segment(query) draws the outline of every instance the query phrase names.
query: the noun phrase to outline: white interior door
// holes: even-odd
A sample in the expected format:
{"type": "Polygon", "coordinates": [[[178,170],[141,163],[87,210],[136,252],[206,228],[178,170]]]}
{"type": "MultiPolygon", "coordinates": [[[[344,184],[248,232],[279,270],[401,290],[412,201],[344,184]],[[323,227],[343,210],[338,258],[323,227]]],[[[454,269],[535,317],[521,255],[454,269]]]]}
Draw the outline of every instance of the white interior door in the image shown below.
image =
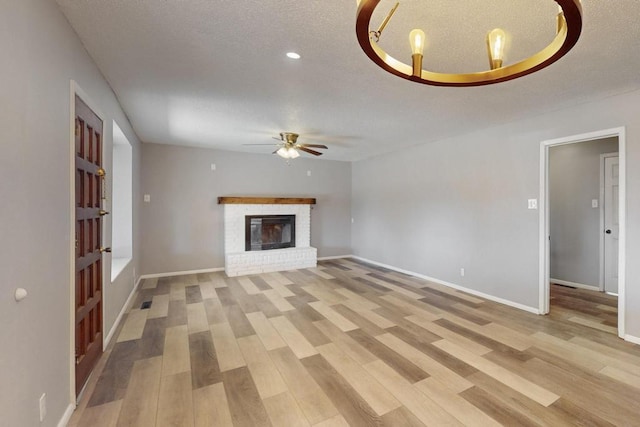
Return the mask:
{"type": "Polygon", "coordinates": [[[605,157],[604,160],[604,288],[605,292],[618,294],[618,262],[619,218],[619,157],[605,157]]]}

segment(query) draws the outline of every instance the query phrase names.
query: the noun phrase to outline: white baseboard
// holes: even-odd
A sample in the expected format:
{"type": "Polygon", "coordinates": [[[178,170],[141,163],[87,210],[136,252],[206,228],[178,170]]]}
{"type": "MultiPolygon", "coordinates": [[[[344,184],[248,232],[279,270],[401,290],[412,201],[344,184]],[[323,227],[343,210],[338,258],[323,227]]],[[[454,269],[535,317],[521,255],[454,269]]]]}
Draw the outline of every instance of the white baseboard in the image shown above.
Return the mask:
{"type": "Polygon", "coordinates": [[[625,341],[627,341],[635,344],[640,345],[640,337],[636,337],[631,335],[626,334],[624,337],[625,341]]]}
{"type": "Polygon", "coordinates": [[[140,276],[141,279],[154,278],[158,278],[175,276],[182,275],[197,274],[215,272],[224,271],[224,267],[220,267],[216,268],[204,269],[196,270],[192,270],[171,272],[159,273],[148,274],[144,274],[140,276]]]}
{"type": "Polygon", "coordinates": [[[551,278],[550,277],[550,282],[553,283],[560,285],[566,286],[583,289],[595,291],[600,291],[600,288],[597,286],[589,285],[573,282],[562,280],[551,278]]]}
{"type": "Polygon", "coordinates": [[[69,404],[69,405],[66,409],[63,415],[57,424],[57,427],[66,427],[72,416],[75,409],[75,405],[71,404],[69,404]]]}
{"type": "Polygon", "coordinates": [[[139,277],[134,286],[132,290],[120,311],[112,327],[103,342],[103,350],[107,348],[124,315],[128,309],[137,290],[142,280],[142,277],[139,277]]]}
{"type": "Polygon", "coordinates": [[[348,255],[331,256],[323,257],[318,257],[317,260],[320,261],[330,260],[337,259],[350,258],[354,256],[350,254],[346,254],[348,255]]]}
{"type": "Polygon", "coordinates": [[[452,288],[466,293],[509,306],[525,311],[536,314],[540,314],[538,308],[531,307],[518,303],[464,287],[459,285],[434,278],[414,272],[402,269],[389,265],[381,263],[357,256],[353,255],[352,258],[368,263],[416,277],[452,288]]]}

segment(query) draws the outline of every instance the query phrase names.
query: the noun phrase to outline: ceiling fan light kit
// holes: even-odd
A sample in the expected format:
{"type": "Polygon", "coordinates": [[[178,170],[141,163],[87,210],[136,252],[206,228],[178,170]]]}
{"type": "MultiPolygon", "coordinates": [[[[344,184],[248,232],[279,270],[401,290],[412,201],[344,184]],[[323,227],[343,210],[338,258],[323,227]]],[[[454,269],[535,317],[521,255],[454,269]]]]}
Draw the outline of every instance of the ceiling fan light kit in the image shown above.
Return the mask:
{"type": "Polygon", "coordinates": [[[552,64],[568,53],[575,45],[580,37],[582,26],[582,10],[580,0],[555,0],[560,10],[556,17],[556,34],[551,43],[538,52],[527,58],[514,64],[504,65],[503,61],[506,38],[504,30],[497,28],[488,32],[486,38],[490,70],[471,73],[442,73],[423,70],[422,64],[426,39],[425,33],[419,29],[412,30],[409,36],[412,53],[411,66],[396,59],[383,50],[378,43],[383,32],[399,5],[397,2],[376,31],[370,29],[370,19],[381,0],[356,0],[358,6],[356,20],[356,35],[361,48],[370,59],[384,70],[404,79],[428,85],[460,87],[488,85],[518,78],[540,70],[552,64]]]}

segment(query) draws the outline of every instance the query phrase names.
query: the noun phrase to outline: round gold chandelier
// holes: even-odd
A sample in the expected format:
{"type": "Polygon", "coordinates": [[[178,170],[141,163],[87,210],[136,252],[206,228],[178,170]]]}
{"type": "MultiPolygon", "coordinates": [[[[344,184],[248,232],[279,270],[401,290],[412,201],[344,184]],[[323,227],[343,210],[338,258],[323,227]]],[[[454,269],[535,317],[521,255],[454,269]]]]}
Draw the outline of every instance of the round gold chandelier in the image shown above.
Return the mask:
{"type": "Polygon", "coordinates": [[[503,65],[503,54],[505,42],[505,32],[500,29],[494,29],[487,34],[487,45],[490,70],[471,73],[440,73],[422,69],[423,52],[425,43],[425,33],[419,29],[412,30],[409,36],[412,52],[412,60],[410,65],[396,59],[384,51],[378,43],[381,35],[400,3],[396,3],[377,30],[370,30],[370,19],[381,0],[357,0],[358,4],[356,23],[356,32],[359,44],[367,56],[375,63],[388,72],[405,79],[424,84],[439,86],[478,86],[492,84],[510,80],[530,74],[551,65],[569,52],[578,41],[582,27],[582,12],[580,0],[555,0],[559,7],[559,11],[556,17],[556,35],[552,42],[540,51],[521,61],[510,65],[503,65]]]}

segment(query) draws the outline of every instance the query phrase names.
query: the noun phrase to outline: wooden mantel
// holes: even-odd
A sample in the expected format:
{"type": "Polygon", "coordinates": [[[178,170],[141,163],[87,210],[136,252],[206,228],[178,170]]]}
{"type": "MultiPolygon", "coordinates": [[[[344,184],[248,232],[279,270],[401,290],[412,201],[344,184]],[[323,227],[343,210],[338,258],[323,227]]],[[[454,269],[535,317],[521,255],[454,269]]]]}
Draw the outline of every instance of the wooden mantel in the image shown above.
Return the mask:
{"type": "Polygon", "coordinates": [[[218,197],[218,204],[316,204],[316,198],[293,198],[271,197],[218,197]]]}

